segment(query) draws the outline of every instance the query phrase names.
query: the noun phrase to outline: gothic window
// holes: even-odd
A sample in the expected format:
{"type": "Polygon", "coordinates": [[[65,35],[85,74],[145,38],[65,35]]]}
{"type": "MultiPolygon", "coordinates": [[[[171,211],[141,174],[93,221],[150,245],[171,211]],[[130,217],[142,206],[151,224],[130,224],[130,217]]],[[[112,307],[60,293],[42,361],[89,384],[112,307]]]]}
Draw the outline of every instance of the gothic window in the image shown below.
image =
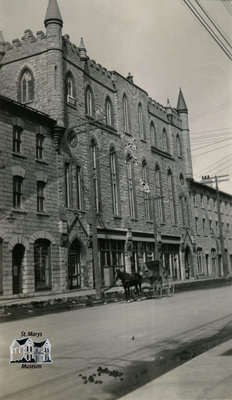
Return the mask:
{"type": "Polygon", "coordinates": [[[176,138],[177,155],[180,157],[182,156],[182,152],[181,143],[179,135],[177,135],[176,138]]]}
{"type": "Polygon", "coordinates": [[[153,122],[151,122],[150,127],[150,136],[151,144],[157,146],[157,139],[155,126],[153,122]]]}
{"type": "Polygon", "coordinates": [[[138,118],[139,132],[139,136],[143,139],[145,140],[146,139],[145,134],[144,128],[143,111],[142,106],[140,103],[138,106],[138,118]]]}
{"type": "Polygon", "coordinates": [[[17,126],[14,126],[13,129],[13,152],[17,153],[21,153],[22,149],[22,135],[23,129],[17,126]]]}
{"type": "Polygon", "coordinates": [[[127,156],[126,165],[127,177],[128,191],[129,209],[130,217],[132,218],[136,218],[136,206],[135,201],[134,182],[134,177],[133,164],[132,160],[129,155],[127,156]]]}
{"type": "Polygon", "coordinates": [[[94,99],[92,90],[91,90],[89,86],[86,91],[86,114],[89,116],[94,117],[94,99]]]}
{"type": "Polygon", "coordinates": [[[112,147],[110,151],[110,167],[111,181],[112,201],[113,211],[113,215],[118,216],[119,214],[119,186],[117,168],[116,150],[112,147]]]}
{"type": "Polygon", "coordinates": [[[162,136],[163,145],[163,149],[166,153],[167,152],[169,151],[168,146],[168,142],[167,133],[165,129],[163,129],[162,136]]]}
{"type": "Polygon", "coordinates": [[[129,118],[128,101],[126,95],[124,95],[123,98],[123,127],[125,132],[129,132],[129,118]]]}
{"type": "Polygon", "coordinates": [[[51,244],[48,240],[44,239],[39,239],[35,241],[34,248],[34,254],[35,276],[35,289],[38,290],[44,290],[51,289],[51,244]]]}
{"type": "Polygon", "coordinates": [[[37,134],[36,137],[36,158],[42,160],[43,158],[44,142],[44,136],[40,134],[37,134]]]}
{"type": "Polygon", "coordinates": [[[65,207],[69,208],[70,207],[71,199],[71,178],[70,169],[70,165],[69,163],[65,163],[64,170],[65,168],[64,184],[65,182],[65,207]]]}
{"type": "Polygon", "coordinates": [[[161,172],[159,166],[157,166],[155,171],[155,175],[156,193],[156,200],[158,216],[159,221],[162,222],[164,221],[164,213],[163,204],[162,193],[161,176],[161,172]]]}
{"type": "Polygon", "coordinates": [[[77,166],[76,171],[76,182],[77,200],[77,209],[79,210],[83,210],[84,208],[84,197],[83,186],[82,169],[80,166],[77,166]]]}
{"type": "Polygon", "coordinates": [[[174,223],[176,223],[175,204],[174,199],[174,193],[173,176],[171,170],[169,170],[168,173],[167,177],[168,181],[169,200],[170,209],[171,221],[174,223]]]}
{"type": "Polygon", "coordinates": [[[44,212],[45,210],[45,182],[41,181],[37,181],[37,212],[44,212]]]}
{"type": "Polygon", "coordinates": [[[13,207],[16,208],[21,208],[22,206],[22,191],[23,181],[23,177],[19,176],[13,176],[13,207]]]}
{"type": "MultiPolygon", "coordinates": [[[[144,196],[145,215],[146,220],[150,221],[151,219],[151,208],[150,195],[148,191],[145,191],[143,192],[144,196]]],[[[145,187],[149,187],[148,176],[148,171],[147,162],[144,160],[143,159],[142,166],[142,181],[145,187]]]]}
{"type": "Polygon", "coordinates": [[[183,225],[184,227],[186,223],[185,218],[184,200],[184,197],[182,196],[180,196],[180,215],[182,227],[183,225]]]}
{"type": "Polygon", "coordinates": [[[107,125],[112,126],[114,125],[113,114],[113,108],[111,100],[110,100],[108,96],[105,103],[105,107],[106,123],[107,125]]]}
{"type": "Polygon", "coordinates": [[[67,101],[68,103],[75,106],[76,102],[75,97],[75,82],[73,77],[70,72],[69,74],[68,72],[66,79],[66,83],[67,101]]]}
{"type": "Polygon", "coordinates": [[[197,250],[197,261],[198,273],[201,274],[204,272],[203,269],[203,252],[201,247],[198,247],[197,250]]]}
{"type": "Polygon", "coordinates": [[[95,206],[96,212],[100,212],[101,210],[100,191],[100,177],[99,170],[98,153],[98,149],[95,140],[92,140],[91,145],[92,166],[93,178],[94,197],[95,201],[95,206]]]}
{"type": "Polygon", "coordinates": [[[27,69],[25,69],[21,76],[20,83],[20,97],[19,95],[20,100],[22,103],[26,103],[30,102],[34,100],[34,79],[32,73],[27,69]]]}

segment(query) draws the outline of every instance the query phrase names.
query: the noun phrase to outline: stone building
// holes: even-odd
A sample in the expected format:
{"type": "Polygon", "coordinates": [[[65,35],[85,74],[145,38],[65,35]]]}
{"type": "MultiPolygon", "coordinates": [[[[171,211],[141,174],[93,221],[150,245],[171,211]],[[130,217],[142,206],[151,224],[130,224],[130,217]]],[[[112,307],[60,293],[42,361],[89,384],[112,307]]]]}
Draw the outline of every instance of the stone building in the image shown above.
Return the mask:
{"type": "MultiPolygon", "coordinates": [[[[186,255],[190,248],[193,255],[194,239],[189,184],[192,180],[192,167],[188,120],[188,111],[181,89],[178,96],[177,107],[163,106],[149,97],[143,89],[137,86],[130,73],[126,78],[114,71],[109,71],[88,57],[83,38],[78,46],[72,44],[68,35],[62,36],[63,21],[56,0],[49,0],[45,21],[46,32],[39,31],[35,36],[28,28],[21,40],[17,39],[10,45],[0,34],[0,81],[2,128],[0,140],[6,142],[6,152],[0,154],[1,164],[7,167],[0,171],[2,178],[1,185],[4,195],[1,199],[2,218],[0,227],[1,247],[1,260],[4,294],[13,294],[14,247],[19,246],[21,250],[21,285],[17,292],[29,294],[42,290],[62,291],[93,286],[95,281],[93,263],[98,258],[101,285],[109,286],[113,284],[115,268],[119,267],[129,272],[140,271],[144,262],[160,258],[165,269],[175,279],[190,277],[189,270],[195,258],[186,255]],[[50,286],[38,288],[37,284],[35,246],[37,240],[44,240],[51,249],[49,262],[50,286]],[[25,157],[15,156],[12,147],[18,138],[17,128],[23,130],[26,123],[30,125],[25,131],[25,157]],[[25,182],[21,195],[23,200],[25,190],[25,205],[13,202],[16,191],[12,178],[16,172],[25,182]],[[41,129],[44,140],[45,162],[39,162],[33,154],[40,142],[36,139],[41,129]],[[37,181],[43,183],[46,208],[41,213],[36,207],[39,190],[35,185],[37,181]],[[92,251],[97,240],[97,255],[92,251]],[[13,106],[6,109],[6,101],[13,106]],[[11,223],[8,215],[14,219],[11,223]]],[[[46,257],[41,249],[41,257],[46,257]]],[[[193,277],[196,270],[193,265],[193,277]]]]}

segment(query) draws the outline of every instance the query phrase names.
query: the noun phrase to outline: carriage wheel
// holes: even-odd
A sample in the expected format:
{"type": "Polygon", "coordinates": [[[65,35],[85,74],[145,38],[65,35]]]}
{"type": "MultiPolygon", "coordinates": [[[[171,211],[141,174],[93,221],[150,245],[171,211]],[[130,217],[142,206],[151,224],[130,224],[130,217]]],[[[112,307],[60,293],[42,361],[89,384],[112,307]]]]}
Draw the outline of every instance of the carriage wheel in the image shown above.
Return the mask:
{"type": "Polygon", "coordinates": [[[134,301],[136,301],[140,299],[142,297],[137,293],[136,289],[132,289],[131,292],[131,296],[134,301]]]}
{"type": "Polygon", "coordinates": [[[147,287],[143,287],[142,290],[144,295],[147,299],[151,299],[152,298],[154,293],[153,292],[153,288],[150,286],[145,286],[147,287]]]}

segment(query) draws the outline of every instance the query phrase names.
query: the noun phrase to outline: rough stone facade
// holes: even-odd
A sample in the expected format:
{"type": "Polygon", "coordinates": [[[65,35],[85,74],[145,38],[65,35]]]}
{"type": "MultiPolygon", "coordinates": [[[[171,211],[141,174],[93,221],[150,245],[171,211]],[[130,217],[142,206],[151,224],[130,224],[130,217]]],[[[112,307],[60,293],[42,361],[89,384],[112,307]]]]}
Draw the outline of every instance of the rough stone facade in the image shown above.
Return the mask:
{"type": "MultiPolygon", "coordinates": [[[[194,229],[194,215],[190,195],[193,189],[191,153],[188,123],[188,112],[181,90],[179,94],[177,108],[163,106],[150,98],[146,92],[135,84],[131,75],[126,78],[114,71],[109,71],[89,58],[82,39],[79,48],[71,43],[68,35],[62,36],[62,21],[56,0],[50,0],[45,20],[46,34],[41,31],[35,35],[27,28],[21,41],[17,39],[11,44],[0,40],[0,91],[2,98],[0,140],[6,151],[0,154],[1,164],[7,167],[1,172],[1,198],[0,261],[3,280],[2,291],[4,295],[13,294],[12,273],[12,253],[17,243],[24,247],[21,265],[19,293],[28,294],[37,293],[38,279],[50,281],[50,290],[59,291],[94,286],[93,258],[97,255],[92,251],[96,227],[101,285],[108,286],[113,285],[115,269],[120,268],[129,272],[141,271],[144,262],[153,260],[158,257],[167,273],[175,279],[193,278],[199,275],[196,258],[197,233],[194,229]],[[17,211],[12,205],[12,167],[19,165],[25,171],[23,191],[23,208],[17,211]],[[35,176],[39,173],[46,173],[46,213],[37,216],[35,176]],[[12,154],[12,132],[15,120],[22,113],[24,145],[22,156],[12,154]],[[44,146],[45,162],[34,161],[36,129],[42,129],[45,137],[44,146]],[[41,257],[41,271],[49,266],[51,278],[35,275],[37,258],[41,257]],[[33,246],[40,237],[45,240],[44,259],[33,246]],[[7,101],[3,96],[9,97],[10,109],[5,108],[7,101]],[[92,212],[95,201],[97,210],[96,217],[92,212]],[[50,242],[52,251],[46,250],[50,242]]],[[[204,236],[205,252],[212,247],[209,236],[204,236]]],[[[210,266],[203,274],[211,275],[210,266]]],[[[228,243],[228,256],[232,253],[228,243]]],[[[41,290],[49,289],[42,285],[41,290]]]]}

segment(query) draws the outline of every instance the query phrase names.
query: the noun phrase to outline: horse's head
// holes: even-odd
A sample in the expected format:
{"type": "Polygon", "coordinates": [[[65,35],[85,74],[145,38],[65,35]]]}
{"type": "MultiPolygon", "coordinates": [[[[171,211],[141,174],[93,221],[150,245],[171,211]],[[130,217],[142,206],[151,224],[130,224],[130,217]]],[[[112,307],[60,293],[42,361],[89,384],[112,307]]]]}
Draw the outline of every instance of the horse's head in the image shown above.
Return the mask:
{"type": "Polygon", "coordinates": [[[121,278],[121,273],[120,269],[116,269],[115,272],[115,282],[117,282],[117,280],[121,278]]]}

